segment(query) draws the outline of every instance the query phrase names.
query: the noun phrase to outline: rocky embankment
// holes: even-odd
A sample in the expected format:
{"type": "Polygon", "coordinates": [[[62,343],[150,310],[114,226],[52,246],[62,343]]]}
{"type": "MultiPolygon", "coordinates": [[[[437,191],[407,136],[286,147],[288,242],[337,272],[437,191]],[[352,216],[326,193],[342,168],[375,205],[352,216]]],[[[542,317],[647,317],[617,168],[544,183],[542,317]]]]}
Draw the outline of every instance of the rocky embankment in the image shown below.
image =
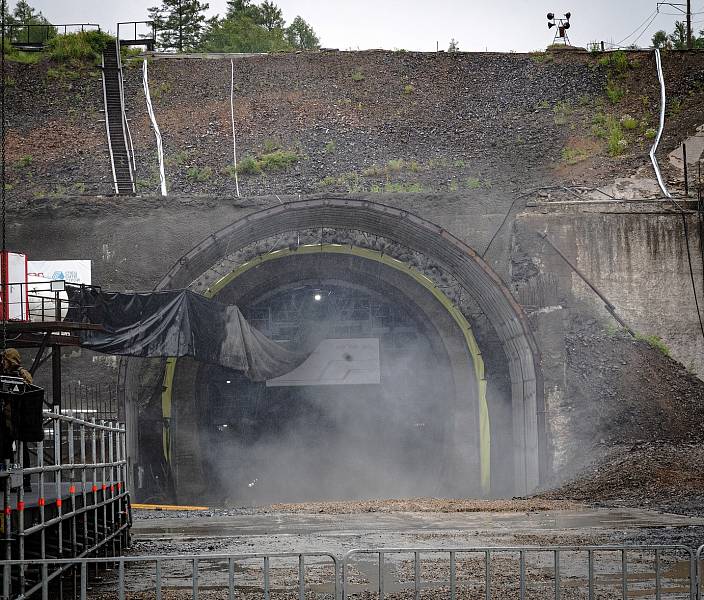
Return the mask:
{"type": "MultiPolygon", "coordinates": [[[[426,53],[371,51],[307,53],[236,57],[234,105],[242,195],[303,194],[318,192],[457,192],[488,189],[508,195],[533,186],[568,183],[596,185],[627,174],[644,163],[657,117],[659,91],[651,53],[619,55],[561,54],[426,53]]],[[[45,60],[35,64],[11,63],[8,84],[8,165],[10,200],[21,205],[37,198],[112,192],[102,108],[100,72],[92,65],[58,65],[45,60]]],[[[149,87],[164,141],[168,187],[171,194],[235,196],[230,111],[231,64],[229,57],[218,59],[149,57],[149,87]]],[[[702,60],[699,54],[670,53],[663,58],[670,102],[663,155],[694,130],[704,102],[702,60]]],[[[125,62],[126,104],[136,151],[138,192],[145,194],[159,189],[155,142],[146,110],[140,58],[125,62]]]]}

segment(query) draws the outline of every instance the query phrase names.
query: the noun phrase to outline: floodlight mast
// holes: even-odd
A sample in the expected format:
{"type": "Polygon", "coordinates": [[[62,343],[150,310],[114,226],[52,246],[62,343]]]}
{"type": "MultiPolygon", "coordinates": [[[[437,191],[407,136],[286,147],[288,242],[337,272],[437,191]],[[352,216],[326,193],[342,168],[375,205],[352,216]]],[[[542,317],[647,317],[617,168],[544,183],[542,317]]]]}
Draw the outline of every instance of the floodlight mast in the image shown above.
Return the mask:
{"type": "Polygon", "coordinates": [[[566,31],[571,27],[570,22],[571,12],[565,13],[563,17],[556,18],[554,13],[551,12],[547,14],[548,24],[548,29],[556,27],[555,34],[553,40],[553,44],[556,44],[558,39],[562,39],[565,45],[571,45],[566,31]]]}

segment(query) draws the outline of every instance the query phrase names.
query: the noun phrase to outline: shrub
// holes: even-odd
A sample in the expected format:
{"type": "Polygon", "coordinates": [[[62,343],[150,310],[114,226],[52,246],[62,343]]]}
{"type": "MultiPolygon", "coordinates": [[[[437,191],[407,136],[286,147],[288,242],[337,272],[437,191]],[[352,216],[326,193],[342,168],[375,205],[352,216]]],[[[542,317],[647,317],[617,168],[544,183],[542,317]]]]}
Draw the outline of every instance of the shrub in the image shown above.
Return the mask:
{"type": "Polygon", "coordinates": [[[481,188],[482,184],[481,180],[478,178],[474,177],[470,177],[465,180],[465,184],[467,188],[472,189],[477,189],[481,188]]]}
{"type": "Polygon", "coordinates": [[[411,84],[407,84],[404,88],[404,94],[408,95],[413,94],[413,93],[415,90],[414,86],[411,84]]]}
{"type": "Polygon", "coordinates": [[[85,31],[83,32],[71,33],[64,35],[58,35],[50,40],[47,49],[48,57],[57,62],[100,62],[102,53],[109,44],[114,42],[115,38],[103,32],[97,31],[85,31]]]}
{"type": "Polygon", "coordinates": [[[365,78],[364,74],[358,69],[354,69],[351,75],[352,80],[356,82],[360,82],[364,80],[365,78]]]}
{"type": "Polygon", "coordinates": [[[625,90],[622,86],[610,79],[607,83],[606,92],[609,101],[614,105],[619,103],[623,98],[625,94],[625,90]]]}
{"type": "Polygon", "coordinates": [[[620,122],[624,129],[629,130],[635,130],[638,126],[638,121],[630,115],[626,114],[621,118],[620,122]]]}
{"type": "Polygon", "coordinates": [[[151,99],[156,100],[160,99],[163,95],[171,91],[171,84],[167,82],[163,82],[158,84],[150,84],[149,89],[151,99]]]}
{"type": "Polygon", "coordinates": [[[564,148],[562,152],[562,157],[565,162],[570,165],[574,165],[587,159],[590,156],[586,150],[579,148],[564,148]]]}
{"type": "Polygon", "coordinates": [[[608,146],[608,151],[611,156],[618,156],[624,153],[628,147],[628,142],[623,136],[623,134],[620,128],[612,128],[609,132],[607,140],[608,146]]]}
{"type": "Polygon", "coordinates": [[[282,150],[277,150],[277,151],[265,154],[262,155],[257,161],[261,170],[267,171],[282,170],[293,164],[299,160],[298,156],[295,152],[282,150]]]}
{"type": "Polygon", "coordinates": [[[23,155],[17,160],[16,165],[19,168],[25,168],[30,166],[34,158],[30,155],[23,155]]]}
{"type": "Polygon", "coordinates": [[[327,154],[331,154],[335,152],[337,147],[335,141],[330,140],[332,141],[327,142],[324,148],[324,152],[327,154]]]}
{"type": "Polygon", "coordinates": [[[621,51],[618,51],[609,53],[599,60],[599,64],[607,68],[612,72],[618,75],[622,75],[629,69],[630,65],[628,58],[625,52],[621,51]]]}
{"type": "Polygon", "coordinates": [[[675,97],[670,100],[669,116],[676,116],[680,113],[682,106],[682,100],[675,97]]]}
{"type": "Polygon", "coordinates": [[[188,179],[194,182],[202,182],[210,180],[213,174],[212,168],[208,167],[200,168],[196,166],[192,166],[187,171],[187,175],[188,179]]]}
{"type": "Polygon", "coordinates": [[[261,168],[257,160],[253,157],[248,155],[243,157],[240,161],[237,166],[237,174],[257,174],[261,173],[261,168]]]}
{"type": "Polygon", "coordinates": [[[644,135],[647,140],[654,140],[657,134],[657,130],[653,128],[649,128],[645,131],[644,135]]]}
{"type": "Polygon", "coordinates": [[[274,153],[281,148],[281,144],[277,141],[272,139],[268,139],[264,141],[263,148],[263,153],[266,154],[274,153]]]}

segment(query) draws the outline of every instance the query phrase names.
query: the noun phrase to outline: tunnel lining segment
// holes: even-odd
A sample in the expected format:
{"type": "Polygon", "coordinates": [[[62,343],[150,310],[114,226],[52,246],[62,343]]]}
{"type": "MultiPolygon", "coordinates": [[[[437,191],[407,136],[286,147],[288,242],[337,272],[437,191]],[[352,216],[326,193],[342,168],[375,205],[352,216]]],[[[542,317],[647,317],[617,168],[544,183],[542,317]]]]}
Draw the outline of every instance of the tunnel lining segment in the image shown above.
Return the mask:
{"type": "Polygon", "coordinates": [[[527,493],[539,485],[545,454],[545,435],[542,381],[539,353],[525,314],[497,274],[466,244],[442,228],[404,210],[366,201],[336,198],[321,198],[284,204],[248,215],[208,237],[181,258],[161,281],[157,289],[179,288],[186,287],[214,264],[238,249],[263,239],[306,228],[342,228],[382,236],[429,257],[458,280],[488,318],[500,339],[509,367],[511,382],[514,430],[514,454],[516,493],[527,493]]]}

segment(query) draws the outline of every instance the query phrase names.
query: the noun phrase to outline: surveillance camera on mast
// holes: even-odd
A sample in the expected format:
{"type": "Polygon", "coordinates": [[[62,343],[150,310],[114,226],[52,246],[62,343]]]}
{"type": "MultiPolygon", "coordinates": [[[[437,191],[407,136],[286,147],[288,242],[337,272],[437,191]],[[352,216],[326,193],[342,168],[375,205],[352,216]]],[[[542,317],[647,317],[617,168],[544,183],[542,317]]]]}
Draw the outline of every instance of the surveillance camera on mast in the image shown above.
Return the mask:
{"type": "Polygon", "coordinates": [[[570,20],[572,15],[571,12],[567,12],[561,17],[556,17],[554,13],[551,12],[547,14],[548,25],[548,29],[556,28],[555,35],[554,34],[553,44],[558,44],[560,39],[564,45],[571,45],[566,31],[571,28],[570,20]]]}

